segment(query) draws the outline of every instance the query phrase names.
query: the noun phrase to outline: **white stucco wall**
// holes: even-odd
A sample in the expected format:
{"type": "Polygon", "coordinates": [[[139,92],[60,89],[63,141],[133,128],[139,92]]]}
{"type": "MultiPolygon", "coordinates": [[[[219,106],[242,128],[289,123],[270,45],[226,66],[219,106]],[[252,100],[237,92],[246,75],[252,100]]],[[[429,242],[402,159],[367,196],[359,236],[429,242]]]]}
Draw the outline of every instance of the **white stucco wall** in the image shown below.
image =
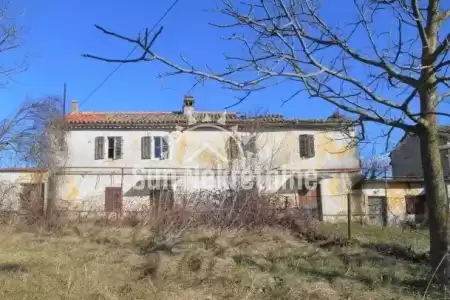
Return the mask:
{"type": "MultiPolygon", "coordinates": [[[[163,168],[176,168],[200,165],[200,167],[211,168],[210,157],[204,152],[212,153],[219,159],[226,160],[226,139],[231,136],[229,132],[208,130],[188,131],[174,138],[170,144],[171,156],[169,160],[141,160],[141,137],[146,136],[171,136],[175,131],[143,130],[74,130],[67,133],[68,156],[67,167],[140,167],[163,168]],[[123,140],[123,158],[118,160],[94,160],[95,138],[98,136],[121,136],[123,140]]],[[[271,166],[276,167],[284,166],[290,169],[314,169],[359,168],[359,159],[355,148],[348,149],[349,138],[340,132],[303,130],[263,131],[257,133],[257,148],[262,161],[271,166]],[[299,156],[299,145],[298,138],[300,134],[315,134],[316,157],[305,159],[299,156]]],[[[248,135],[248,132],[241,132],[237,135],[248,135]]],[[[105,143],[105,158],[107,148],[105,143]]]]}
{"type": "MultiPolygon", "coordinates": [[[[199,168],[203,173],[223,167],[227,168],[226,141],[232,135],[251,135],[249,131],[236,133],[199,127],[195,130],[189,130],[177,135],[175,131],[151,130],[72,130],[67,133],[68,158],[64,174],[58,175],[58,199],[69,206],[76,206],[81,210],[103,209],[104,205],[105,188],[110,186],[123,187],[124,209],[133,210],[142,205],[148,205],[148,194],[137,195],[130,191],[140,180],[133,172],[141,168],[149,180],[162,178],[171,173],[177,186],[183,186],[183,191],[192,192],[200,188],[217,189],[217,182],[226,187],[228,181],[226,173],[215,175],[211,171],[209,183],[198,182],[198,177],[188,175],[186,168],[199,168]],[[148,160],[141,159],[141,140],[142,136],[173,136],[169,144],[170,156],[167,160],[152,159],[148,160]],[[122,158],[117,160],[107,159],[106,151],[107,147],[106,140],[110,136],[122,136],[123,149],[122,158]],[[105,159],[95,161],[95,139],[98,135],[105,137],[105,159]]],[[[269,193],[273,193],[287,180],[292,172],[302,172],[298,170],[321,170],[325,172],[340,172],[335,169],[359,169],[359,160],[356,149],[348,147],[350,139],[339,131],[297,130],[273,130],[254,133],[257,137],[257,150],[262,168],[292,171],[289,174],[280,170],[281,174],[263,178],[262,189],[269,193]],[[308,159],[301,158],[299,154],[299,134],[314,134],[316,156],[308,159]]],[[[322,187],[324,196],[347,191],[346,183],[342,182],[343,189],[337,183],[329,184],[325,183],[322,187]]],[[[324,206],[331,213],[343,211],[340,207],[345,201],[335,198],[324,199],[324,206]]]]}

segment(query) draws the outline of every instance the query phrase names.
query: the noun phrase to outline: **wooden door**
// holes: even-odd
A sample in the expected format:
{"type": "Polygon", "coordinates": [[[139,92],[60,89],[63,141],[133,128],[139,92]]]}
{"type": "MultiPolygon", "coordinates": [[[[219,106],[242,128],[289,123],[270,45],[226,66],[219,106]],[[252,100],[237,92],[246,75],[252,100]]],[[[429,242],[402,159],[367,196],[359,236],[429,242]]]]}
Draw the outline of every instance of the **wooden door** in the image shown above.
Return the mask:
{"type": "Polygon", "coordinates": [[[106,187],[105,190],[105,211],[108,212],[121,212],[122,210],[122,189],[119,187],[106,187]]]}
{"type": "Polygon", "coordinates": [[[376,225],[380,225],[381,226],[386,224],[386,197],[382,196],[369,196],[368,199],[368,214],[370,222],[376,225]]]}

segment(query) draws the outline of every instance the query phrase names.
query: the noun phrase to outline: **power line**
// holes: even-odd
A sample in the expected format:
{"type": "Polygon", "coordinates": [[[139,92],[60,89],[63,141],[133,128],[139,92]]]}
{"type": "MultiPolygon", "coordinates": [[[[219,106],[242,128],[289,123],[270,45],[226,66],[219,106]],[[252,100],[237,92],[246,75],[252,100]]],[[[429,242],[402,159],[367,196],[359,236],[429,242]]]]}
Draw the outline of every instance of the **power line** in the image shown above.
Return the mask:
{"type": "MultiPolygon", "coordinates": [[[[85,99],[80,103],[80,107],[88,101],[114,74],[114,73],[118,71],[120,67],[124,64],[124,62],[120,62],[115,69],[114,69],[107,75],[103,81],[101,81],[99,85],[91,91],[85,99]]],[[[150,29],[149,33],[151,33],[162,21],[175,6],[180,0],[175,0],[172,4],[159,19],[154,26],[150,29]]],[[[124,59],[125,60],[126,60],[137,50],[138,46],[137,44],[132,50],[124,59]]]]}

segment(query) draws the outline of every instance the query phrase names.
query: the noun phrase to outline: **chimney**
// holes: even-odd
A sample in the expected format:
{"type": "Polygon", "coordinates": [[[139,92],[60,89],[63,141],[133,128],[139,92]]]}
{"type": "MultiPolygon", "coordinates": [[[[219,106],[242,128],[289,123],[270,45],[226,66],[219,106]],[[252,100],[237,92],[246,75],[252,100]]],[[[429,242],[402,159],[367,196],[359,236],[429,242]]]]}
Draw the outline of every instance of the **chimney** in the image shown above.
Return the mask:
{"type": "Polygon", "coordinates": [[[78,113],[79,111],[79,104],[76,100],[72,100],[71,103],[71,113],[78,113]]]}
{"type": "Polygon", "coordinates": [[[183,106],[183,113],[187,115],[192,115],[192,114],[194,111],[194,97],[192,96],[186,96],[184,97],[183,106]]]}

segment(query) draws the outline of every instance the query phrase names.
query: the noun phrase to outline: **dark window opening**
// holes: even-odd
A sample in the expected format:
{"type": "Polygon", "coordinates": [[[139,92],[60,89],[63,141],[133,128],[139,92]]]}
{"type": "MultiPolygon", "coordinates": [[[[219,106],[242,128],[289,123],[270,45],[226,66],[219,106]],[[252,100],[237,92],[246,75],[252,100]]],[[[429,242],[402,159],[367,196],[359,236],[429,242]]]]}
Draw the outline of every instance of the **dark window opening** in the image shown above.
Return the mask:
{"type": "Polygon", "coordinates": [[[108,159],[121,159],[122,155],[122,137],[108,137],[108,146],[107,151],[108,159]]]}
{"type": "Polygon", "coordinates": [[[425,213],[425,196],[423,195],[419,195],[417,196],[405,196],[406,209],[406,213],[409,214],[421,215],[425,213]]]}
{"type": "Polygon", "coordinates": [[[113,137],[108,137],[108,158],[110,159],[114,159],[114,153],[115,155],[114,146],[115,142],[114,144],[115,138],[113,137]]]}
{"type": "Polygon", "coordinates": [[[166,137],[154,137],[154,158],[159,159],[168,159],[169,157],[169,147],[168,138],[166,137]]]}

